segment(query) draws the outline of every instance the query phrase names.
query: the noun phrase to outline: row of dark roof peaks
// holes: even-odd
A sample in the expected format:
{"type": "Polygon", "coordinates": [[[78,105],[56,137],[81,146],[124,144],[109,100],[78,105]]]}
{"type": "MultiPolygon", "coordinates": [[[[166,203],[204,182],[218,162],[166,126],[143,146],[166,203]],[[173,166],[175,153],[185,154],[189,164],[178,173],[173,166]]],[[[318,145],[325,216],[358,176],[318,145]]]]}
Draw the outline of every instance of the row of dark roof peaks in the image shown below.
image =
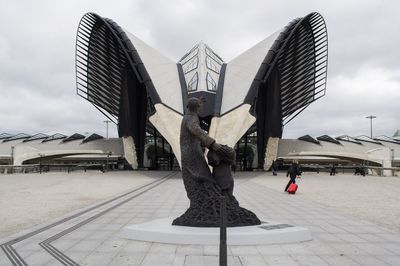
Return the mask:
{"type": "Polygon", "coordinates": [[[52,135],[49,135],[42,133],[31,135],[23,133],[15,134],[16,135],[5,133],[1,133],[0,136],[0,141],[3,142],[7,142],[17,140],[22,140],[22,142],[27,142],[37,140],[42,140],[41,143],[57,140],[62,140],[63,143],[75,140],[79,140],[82,139],[82,143],[84,143],[99,139],[103,139],[104,137],[95,133],[87,134],[82,135],[84,134],[75,133],[69,136],[64,135],[59,133],[56,133],[52,135]]]}
{"type": "Polygon", "coordinates": [[[305,135],[297,139],[317,144],[320,144],[320,141],[324,141],[334,143],[339,145],[343,145],[339,142],[342,141],[350,142],[362,145],[362,142],[368,142],[380,145],[384,145],[380,142],[384,141],[385,142],[389,142],[393,143],[400,144],[400,140],[383,135],[372,138],[368,137],[369,136],[361,135],[356,137],[352,137],[348,135],[342,135],[335,138],[332,137],[328,135],[323,135],[316,138],[314,138],[309,135],[305,135]]]}

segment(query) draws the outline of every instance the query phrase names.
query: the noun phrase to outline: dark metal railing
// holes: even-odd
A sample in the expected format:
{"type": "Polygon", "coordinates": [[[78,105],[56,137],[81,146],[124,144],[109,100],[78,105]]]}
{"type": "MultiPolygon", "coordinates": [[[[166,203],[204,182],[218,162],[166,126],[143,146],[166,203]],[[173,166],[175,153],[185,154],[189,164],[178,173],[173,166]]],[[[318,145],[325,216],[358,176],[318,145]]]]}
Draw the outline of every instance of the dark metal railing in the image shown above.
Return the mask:
{"type": "Polygon", "coordinates": [[[223,195],[220,198],[220,240],[219,261],[219,265],[222,266],[227,266],[227,220],[226,203],[226,199],[223,195]]]}

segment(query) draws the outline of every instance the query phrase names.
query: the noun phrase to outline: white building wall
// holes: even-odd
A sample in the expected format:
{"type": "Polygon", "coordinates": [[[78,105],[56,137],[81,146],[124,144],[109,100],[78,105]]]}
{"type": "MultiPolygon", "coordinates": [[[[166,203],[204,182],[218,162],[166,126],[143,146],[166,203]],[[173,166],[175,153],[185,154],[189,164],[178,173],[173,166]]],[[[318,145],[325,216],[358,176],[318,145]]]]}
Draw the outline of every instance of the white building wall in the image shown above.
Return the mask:
{"type": "MultiPolygon", "coordinates": [[[[322,157],[341,158],[373,162],[379,164],[384,167],[392,167],[391,161],[391,152],[390,148],[383,145],[362,141],[362,145],[345,141],[340,141],[341,144],[337,144],[320,140],[320,144],[317,144],[305,141],[294,139],[282,139],[279,141],[278,158],[291,157],[298,157],[301,161],[301,157],[319,156],[322,157]]],[[[384,175],[390,175],[390,171],[384,171],[384,175]]]]}
{"type": "MultiPolygon", "coordinates": [[[[19,143],[15,143],[14,150],[14,165],[22,165],[25,161],[42,157],[43,158],[51,156],[64,156],[86,154],[102,154],[104,155],[110,152],[114,155],[123,156],[124,154],[122,139],[118,138],[111,139],[99,139],[84,143],[82,143],[82,139],[63,143],[61,140],[50,141],[42,143],[41,140],[27,142],[23,143],[20,139],[19,143]]],[[[3,143],[0,146],[1,147],[3,143]]]]}

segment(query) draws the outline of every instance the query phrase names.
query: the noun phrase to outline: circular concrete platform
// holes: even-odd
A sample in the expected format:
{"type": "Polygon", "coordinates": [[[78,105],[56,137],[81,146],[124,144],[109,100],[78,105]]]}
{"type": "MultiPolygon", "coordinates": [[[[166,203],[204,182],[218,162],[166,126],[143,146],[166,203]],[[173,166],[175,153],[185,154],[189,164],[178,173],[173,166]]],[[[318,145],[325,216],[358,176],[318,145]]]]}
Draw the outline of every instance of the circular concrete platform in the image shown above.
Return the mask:
{"type": "MultiPolygon", "coordinates": [[[[125,227],[122,232],[122,237],[127,239],[174,244],[188,244],[215,245],[219,245],[219,228],[206,228],[194,227],[176,226],[172,225],[173,218],[169,217],[150,221],[145,223],[130,225],[125,227]]],[[[261,225],[254,226],[232,227],[227,229],[227,245],[256,245],[271,244],[299,242],[312,240],[311,232],[306,228],[268,221],[263,221],[261,225]]]]}

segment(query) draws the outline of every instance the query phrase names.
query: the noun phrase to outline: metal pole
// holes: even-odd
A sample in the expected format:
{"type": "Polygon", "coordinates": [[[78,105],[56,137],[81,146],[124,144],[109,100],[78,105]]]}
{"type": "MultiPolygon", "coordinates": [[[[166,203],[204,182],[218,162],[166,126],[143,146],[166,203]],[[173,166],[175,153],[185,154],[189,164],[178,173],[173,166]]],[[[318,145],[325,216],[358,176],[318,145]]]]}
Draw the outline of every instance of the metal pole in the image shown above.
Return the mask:
{"type": "Polygon", "coordinates": [[[392,176],[395,176],[395,172],[394,167],[395,167],[394,162],[394,154],[395,150],[394,149],[390,149],[391,151],[391,162],[392,172],[392,176]]]}
{"type": "Polygon", "coordinates": [[[226,241],[227,235],[226,231],[227,223],[226,202],[226,197],[222,196],[220,198],[220,241],[219,262],[219,266],[227,266],[227,239],[226,241]]]}
{"type": "Polygon", "coordinates": [[[105,120],[104,123],[106,123],[106,139],[108,139],[108,124],[112,121],[108,120],[105,120]]]}
{"type": "Polygon", "coordinates": [[[42,171],[42,156],[44,155],[40,154],[39,153],[40,158],[39,167],[39,172],[41,175],[42,171]]]}
{"type": "Polygon", "coordinates": [[[155,148],[154,153],[155,151],[154,156],[155,160],[154,165],[156,170],[158,170],[158,159],[157,144],[157,131],[155,127],[154,128],[154,146],[155,148]]]}
{"type": "Polygon", "coordinates": [[[173,154],[171,145],[169,145],[169,170],[172,170],[173,168],[173,154]]]}
{"type": "Polygon", "coordinates": [[[106,168],[106,172],[108,172],[109,168],[109,158],[111,154],[111,152],[107,152],[106,168]]]}
{"type": "Polygon", "coordinates": [[[14,151],[15,147],[13,145],[11,148],[11,165],[14,165],[14,151]]]}
{"type": "Polygon", "coordinates": [[[372,131],[373,133],[372,128],[372,119],[376,118],[376,116],[371,115],[366,117],[368,119],[370,119],[370,134],[371,140],[373,138],[373,134],[372,131]]]}
{"type": "Polygon", "coordinates": [[[248,138],[247,131],[245,135],[244,151],[244,163],[245,167],[244,165],[244,170],[246,171],[250,170],[248,168],[247,155],[248,157],[247,150],[247,146],[248,138]]]}

